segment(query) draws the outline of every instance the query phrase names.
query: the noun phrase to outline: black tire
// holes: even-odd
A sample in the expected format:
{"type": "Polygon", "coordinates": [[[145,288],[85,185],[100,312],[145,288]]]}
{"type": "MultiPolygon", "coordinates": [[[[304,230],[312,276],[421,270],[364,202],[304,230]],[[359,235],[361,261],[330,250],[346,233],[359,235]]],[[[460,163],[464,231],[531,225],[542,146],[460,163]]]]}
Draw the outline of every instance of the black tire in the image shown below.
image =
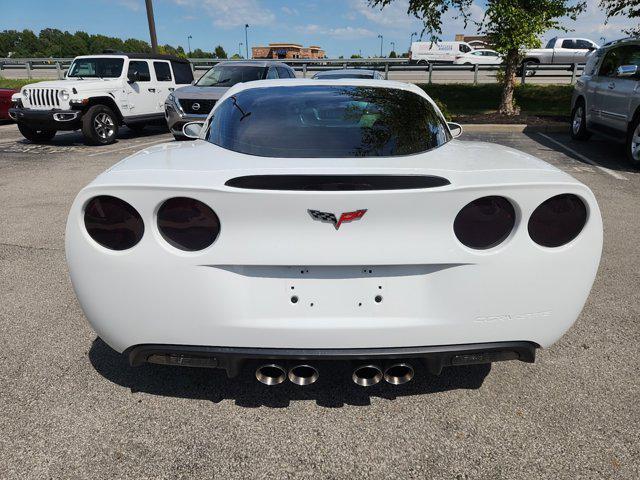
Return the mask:
{"type": "Polygon", "coordinates": [[[539,61],[531,59],[530,59],[523,61],[522,67],[522,71],[524,71],[525,75],[525,76],[530,77],[535,76],[536,72],[537,71],[530,68],[539,65],[539,61]]]}
{"type": "Polygon", "coordinates": [[[87,144],[94,145],[107,145],[115,142],[118,134],[118,119],[112,110],[108,107],[104,105],[94,105],[87,110],[82,118],[82,132],[85,138],[87,144]]]}
{"type": "Polygon", "coordinates": [[[625,144],[626,155],[629,163],[636,168],[640,168],[640,115],[636,115],[632,122],[630,123],[625,144]]]}
{"type": "Polygon", "coordinates": [[[583,141],[587,140],[591,137],[591,133],[586,129],[586,108],[583,100],[578,100],[575,105],[571,114],[570,129],[570,134],[572,139],[583,141]]]}
{"type": "Polygon", "coordinates": [[[34,129],[22,123],[18,123],[18,128],[21,134],[27,139],[35,143],[42,143],[47,142],[53,139],[57,132],[56,130],[40,130],[34,129]]]}

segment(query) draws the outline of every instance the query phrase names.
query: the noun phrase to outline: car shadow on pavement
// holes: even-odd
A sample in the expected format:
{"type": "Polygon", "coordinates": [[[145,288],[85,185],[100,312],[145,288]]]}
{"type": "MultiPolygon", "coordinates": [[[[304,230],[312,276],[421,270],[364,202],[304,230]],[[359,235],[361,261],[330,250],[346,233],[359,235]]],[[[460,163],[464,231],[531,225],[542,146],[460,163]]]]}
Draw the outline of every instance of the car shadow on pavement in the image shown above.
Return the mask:
{"type": "Polygon", "coordinates": [[[416,373],[413,381],[403,385],[395,386],[383,382],[368,388],[359,387],[351,381],[352,365],[347,362],[314,362],[321,375],[316,383],[302,387],[289,382],[269,387],[258,382],[253,373],[260,363],[253,361],[247,362],[238,377],[229,379],[223,370],[198,368],[165,366],[146,364],[139,367],[131,367],[125,356],[118,354],[100,339],[96,337],[89,352],[89,360],[98,373],[113,383],[130,389],[132,393],[142,392],[148,394],[183,398],[202,399],[217,403],[227,399],[234,400],[236,405],[248,408],[266,407],[277,408],[288,407],[292,401],[311,400],[323,407],[338,408],[348,405],[367,406],[371,404],[371,398],[395,399],[399,397],[428,394],[460,389],[479,389],[491,369],[490,364],[447,368],[438,376],[431,375],[421,363],[414,363],[416,373]]]}

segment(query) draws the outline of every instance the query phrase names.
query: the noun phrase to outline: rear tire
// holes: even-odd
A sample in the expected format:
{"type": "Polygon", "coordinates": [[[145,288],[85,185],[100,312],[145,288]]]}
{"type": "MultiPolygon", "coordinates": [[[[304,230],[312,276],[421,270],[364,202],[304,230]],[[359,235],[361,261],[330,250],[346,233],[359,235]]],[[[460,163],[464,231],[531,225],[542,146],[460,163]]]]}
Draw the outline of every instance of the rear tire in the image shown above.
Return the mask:
{"type": "Polygon", "coordinates": [[[108,107],[104,105],[94,105],[88,109],[82,118],[82,132],[85,138],[87,144],[94,145],[105,145],[115,143],[118,132],[118,119],[112,110],[108,107]]]}
{"type": "Polygon", "coordinates": [[[626,154],[628,162],[635,168],[640,168],[640,116],[636,116],[629,127],[625,144],[626,154]]]}
{"type": "Polygon", "coordinates": [[[32,142],[37,143],[42,143],[47,142],[53,139],[57,132],[56,130],[49,130],[45,129],[41,130],[34,129],[22,123],[18,123],[18,128],[20,132],[24,137],[32,142]]]}
{"type": "Polygon", "coordinates": [[[530,77],[535,76],[537,70],[533,70],[532,67],[536,67],[539,63],[539,61],[535,60],[525,60],[522,65],[522,70],[523,70],[526,77],[530,77]]]}
{"type": "Polygon", "coordinates": [[[571,138],[577,140],[584,141],[590,139],[591,133],[586,128],[586,109],[584,101],[580,100],[575,105],[571,115],[570,132],[571,138]]]}

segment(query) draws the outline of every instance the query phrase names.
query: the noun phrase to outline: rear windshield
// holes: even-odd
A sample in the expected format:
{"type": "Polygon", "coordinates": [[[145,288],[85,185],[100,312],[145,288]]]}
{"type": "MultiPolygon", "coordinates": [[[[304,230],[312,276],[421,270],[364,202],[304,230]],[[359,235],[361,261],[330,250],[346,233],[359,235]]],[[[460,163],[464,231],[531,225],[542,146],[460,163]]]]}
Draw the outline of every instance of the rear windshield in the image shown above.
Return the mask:
{"type": "Polygon", "coordinates": [[[83,58],[74,60],[67,73],[67,77],[78,78],[117,78],[121,75],[124,62],[123,58],[114,58],[106,57],[104,58],[83,58]]]}
{"type": "Polygon", "coordinates": [[[246,82],[264,79],[265,67],[260,66],[220,65],[214,67],[208,71],[200,78],[196,84],[197,86],[208,87],[212,86],[221,87],[229,87],[241,82],[246,82]]]}
{"type": "Polygon", "coordinates": [[[286,86],[248,89],[226,99],[214,110],[207,139],[212,143],[229,150],[257,156],[274,157],[378,157],[416,154],[442,145],[451,138],[443,119],[426,99],[412,92],[389,88],[361,86],[320,85],[316,86],[286,86]]]}

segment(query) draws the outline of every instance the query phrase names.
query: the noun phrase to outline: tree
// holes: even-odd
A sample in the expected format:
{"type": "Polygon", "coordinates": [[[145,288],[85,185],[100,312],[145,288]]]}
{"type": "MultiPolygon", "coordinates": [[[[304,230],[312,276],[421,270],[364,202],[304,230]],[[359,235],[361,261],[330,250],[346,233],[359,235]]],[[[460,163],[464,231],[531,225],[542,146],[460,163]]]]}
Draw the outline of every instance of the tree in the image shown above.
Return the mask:
{"type": "MultiPolygon", "coordinates": [[[[638,19],[640,18],[640,0],[600,0],[600,6],[605,12],[607,16],[607,20],[612,17],[619,16],[638,19]]],[[[640,35],[640,25],[623,31],[625,33],[633,36],[640,35]]]]}
{"type": "Polygon", "coordinates": [[[358,54],[352,54],[350,58],[353,59],[358,59],[362,58],[362,56],[358,54]]]}
{"type": "Polygon", "coordinates": [[[389,58],[397,58],[397,56],[396,52],[392,50],[389,55],[389,58]]]}
{"type": "MultiPolygon", "coordinates": [[[[505,55],[504,72],[502,79],[502,93],[499,108],[500,114],[513,115],[519,112],[514,103],[514,92],[517,74],[522,60],[522,53],[524,49],[540,46],[539,36],[551,29],[568,31],[559,21],[566,18],[573,20],[586,8],[585,1],[577,0],[487,0],[484,16],[480,21],[475,22],[478,32],[489,36],[495,50],[505,55]]],[[[472,0],[409,0],[408,13],[422,19],[424,26],[423,33],[427,32],[433,41],[437,41],[442,33],[442,16],[450,10],[457,10],[464,19],[465,25],[470,21],[472,0]]],[[[370,0],[370,5],[383,8],[395,0],[370,0]]]]}
{"type": "Polygon", "coordinates": [[[227,59],[227,54],[223,47],[220,45],[219,45],[215,47],[214,54],[216,58],[225,59],[227,59]]]}
{"type": "Polygon", "coordinates": [[[243,59],[243,57],[239,54],[238,53],[234,53],[231,58],[232,59],[243,59]]]}

